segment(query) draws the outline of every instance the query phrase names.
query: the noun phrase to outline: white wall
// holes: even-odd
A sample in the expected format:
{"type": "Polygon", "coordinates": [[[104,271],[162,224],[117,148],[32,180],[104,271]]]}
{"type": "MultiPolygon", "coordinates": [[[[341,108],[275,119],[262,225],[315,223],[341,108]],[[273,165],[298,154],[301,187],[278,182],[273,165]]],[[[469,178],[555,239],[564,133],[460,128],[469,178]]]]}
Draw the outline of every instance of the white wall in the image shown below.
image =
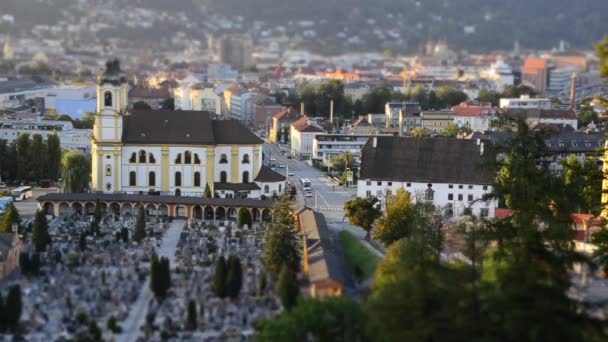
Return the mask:
{"type": "MultiPolygon", "coordinates": [[[[473,215],[479,216],[482,208],[488,208],[488,217],[494,217],[494,210],[497,206],[497,203],[493,202],[488,203],[481,201],[482,196],[491,191],[491,186],[487,185],[469,184],[457,184],[433,183],[431,188],[434,192],[433,200],[433,204],[444,209],[451,203],[455,209],[456,218],[462,215],[464,209],[471,205],[473,215]],[[452,200],[449,200],[449,194],[453,195],[452,200]],[[459,201],[459,195],[463,198],[459,201]]],[[[425,191],[428,189],[428,183],[412,182],[398,182],[378,181],[370,180],[368,186],[368,180],[358,180],[357,196],[362,197],[373,196],[379,198],[384,206],[388,189],[392,194],[396,193],[397,189],[402,188],[411,193],[413,198],[424,198],[425,191]]]]}

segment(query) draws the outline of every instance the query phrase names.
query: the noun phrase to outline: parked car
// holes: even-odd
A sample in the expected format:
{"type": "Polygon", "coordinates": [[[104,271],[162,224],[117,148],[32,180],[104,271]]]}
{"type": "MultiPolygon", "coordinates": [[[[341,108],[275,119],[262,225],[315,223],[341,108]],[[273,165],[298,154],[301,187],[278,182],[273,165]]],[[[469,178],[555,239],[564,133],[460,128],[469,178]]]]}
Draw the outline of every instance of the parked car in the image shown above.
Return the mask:
{"type": "Polygon", "coordinates": [[[304,196],[307,197],[313,197],[313,193],[311,192],[306,192],[304,196]]]}
{"type": "Polygon", "coordinates": [[[277,166],[280,168],[285,168],[285,164],[282,164],[282,163],[277,166]]]}
{"type": "Polygon", "coordinates": [[[288,176],[294,176],[295,175],[294,172],[288,172],[288,176]]]}

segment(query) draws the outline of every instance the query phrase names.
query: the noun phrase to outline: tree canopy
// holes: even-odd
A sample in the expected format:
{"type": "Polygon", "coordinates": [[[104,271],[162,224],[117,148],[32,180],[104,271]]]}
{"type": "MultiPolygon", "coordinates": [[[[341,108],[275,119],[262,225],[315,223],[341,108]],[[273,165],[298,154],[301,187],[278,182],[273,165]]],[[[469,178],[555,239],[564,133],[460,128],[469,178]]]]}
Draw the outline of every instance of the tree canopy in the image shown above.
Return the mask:
{"type": "Polygon", "coordinates": [[[90,159],[81,152],[71,151],[65,153],[62,159],[63,177],[63,191],[69,193],[78,193],[85,192],[89,187],[89,181],[91,172],[90,169],[90,159]]]}
{"type": "Polygon", "coordinates": [[[350,201],[344,203],[345,216],[349,219],[350,223],[363,229],[366,233],[366,239],[369,239],[372,226],[375,221],[381,214],[380,210],[377,205],[379,200],[375,197],[370,197],[366,198],[356,198],[350,201]]]}

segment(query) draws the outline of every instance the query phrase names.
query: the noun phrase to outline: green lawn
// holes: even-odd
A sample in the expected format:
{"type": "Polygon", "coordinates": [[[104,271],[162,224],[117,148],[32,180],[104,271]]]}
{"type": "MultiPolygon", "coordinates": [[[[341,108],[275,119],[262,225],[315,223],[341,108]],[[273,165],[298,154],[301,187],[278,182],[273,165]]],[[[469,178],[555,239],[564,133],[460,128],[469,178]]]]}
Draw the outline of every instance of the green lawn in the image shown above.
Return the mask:
{"type": "Polygon", "coordinates": [[[366,248],[357,238],[347,231],[342,231],[339,235],[347,263],[351,271],[359,280],[363,280],[373,276],[380,259],[366,248]]]}

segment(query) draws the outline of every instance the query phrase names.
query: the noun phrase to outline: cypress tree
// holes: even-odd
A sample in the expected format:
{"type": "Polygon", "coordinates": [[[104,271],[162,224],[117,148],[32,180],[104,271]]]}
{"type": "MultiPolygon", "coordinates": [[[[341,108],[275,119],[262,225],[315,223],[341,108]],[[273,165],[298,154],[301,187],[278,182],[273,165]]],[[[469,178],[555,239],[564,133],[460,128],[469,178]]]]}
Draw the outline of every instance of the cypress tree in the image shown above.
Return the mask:
{"type": "Polygon", "coordinates": [[[245,209],[246,208],[241,208],[238,213],[238,217],[237,224],[239,228],[241,228],[245,225],[247,225],[250,229],[252,225],[252,218],[250,213],[249,210],[245,209]]]}
{"type": "Polygon", "coordinates": [[[211,198],[212,196],[211,189],[210,191],[209,183],[206,183],[205,189],[204,192],[204,197],[207,198],[211,198]]]}
{"type": "Polygon", "coordinates": [[[187,326],[189,330],[195,330],[197,326],[197,314],[196,305],[194,301],[190,300],[188,304],[187,315],[187,326]]]}
{"type": "Polygon", "coordinates": [[[18,211],[12,202],[6,208],[4,214],[0,223],[0,233],[8,233],[12,232],[12,227],[14,223],[20,224],[21,220],[18,211]]]}
{"type": "Polygon", "coordinates": [[[223,299],[226,295],[226,262],[224,257],[220,256],[217,261],[214,279],[214,287],[213,287],[215,295],[223,299]]]}
{"type": "Polygon", "coordinates": [[[32,240],[36,248],[36,252],[43,252],[50,243],[50,237],[48,233],[48,224],[45,213],[41,210],[38,210],[35,215],[35,218],[33,223],[32,240]]]}
{"type": "Polygon", "coordinates": [[[144,208],[141,204],[138,208],[138,213],[136,221],[135,229],[133,233],[132,238],[134,241],[139,242],[145,238],[146,234],[145,227],[146,229],[145,216],[144,208]]]}
{"type": "Polygon", "coordinates": [[[228,262],[228,272],[226,278],[226,295],[234,299],[238,297],[242,284],[242,270],[240,260],[237,256],[230,256],[228,262]]]}
{"type": "Polygon", "coordinates": [[[47,172],[46,167],[49,165],[45,165],[47,161],[45,157],[49,157],[48,156],[45,145],[40,134],[33,134],[31,144],[29,149],[30,161],[30,175],[31,179],[35,180],[39,180],[45,177],[47,172]]]}
{"type": "Polygon", "coordinates": [[[59,178],[60,172],[61,156],[61,152],[60,141],[58,136],[55,130],[47,139],[47,157],[48,163],[47,172],[47,176],[50,180],[55,181],[59,178]]]}
{"type": "Polygon", "coordinates": [[[21,290],[19,285],[14,285],[9,288],[8,295],[6,300],[5,309],[5,319],[6,325],[9,329],[14,330],[18,327],[18,325],[22,312],[22,305],[21,290]]]}
{"type": "Polygon", "coordinates": [[[166,257],[161,257],[160,262],[160,271],[161,279],[160,277],[161,287],[161,297],[165,297],[168,290],[171,286],[171,281],[170,268],[169,259],[166,257]]]}
{"type": "Polygon", "coordinates": [[[99,223],[101,222],[102,214],[101,209],[101,205],[99,200],[96,200],[95,204],[94,221],[94,222],[99,223]]]}
{"type": "Polygon", "coordinates": [[[79,247],[81,251],[85,251],[87,248],[86,233],[85,235],[84,231],[80,233],[79,242],[79,247]]]}
{"type": "Polygon", "coordinates": [[[157,296],[159,296],[160,292],[160,281],[159,274],[160,276],[159,263],[158,256],[154,252],[151,257],[150,264],[150,288],[153,293],[157,296]]]}
{"type": "Polygon", "coordinates": [[[296,304],[299,291],[299,287],[296,280],[295,276],[289,269],[286,265],[283,265],[281,271],[277,285],[277,291],[281,299],[281,301],[285,309],[289,309],[296,304]]]}
{"type": "Polygon", "coordinates": [[[258,287],[259,295],[262,295],[265,291],[267,284],[266,274],[262,274],[259,280],[258,287]]]}

